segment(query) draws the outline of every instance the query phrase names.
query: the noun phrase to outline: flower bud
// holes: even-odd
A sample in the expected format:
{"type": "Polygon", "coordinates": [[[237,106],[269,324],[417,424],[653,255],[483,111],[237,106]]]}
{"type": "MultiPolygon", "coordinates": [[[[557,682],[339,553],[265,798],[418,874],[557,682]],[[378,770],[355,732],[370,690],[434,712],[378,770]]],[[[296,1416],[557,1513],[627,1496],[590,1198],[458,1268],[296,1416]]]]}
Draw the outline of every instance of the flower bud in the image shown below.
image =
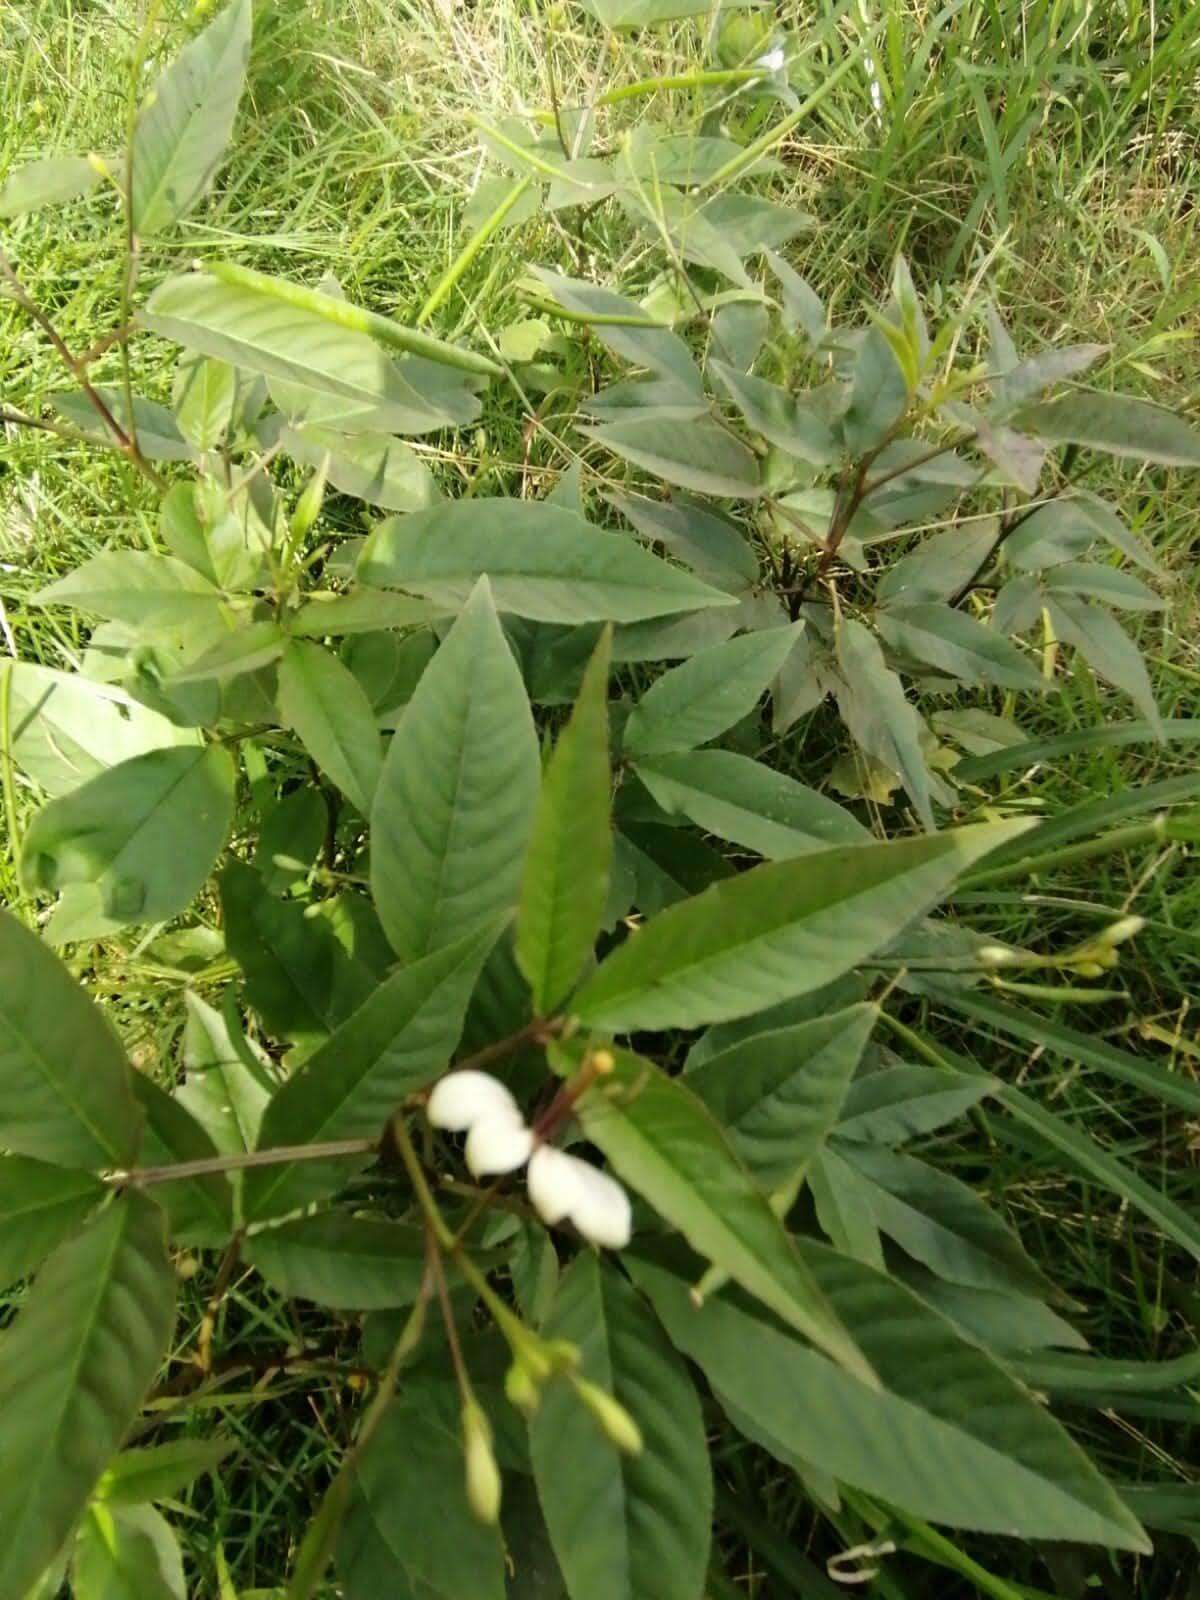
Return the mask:
{"type": "Polygon", "coordinates": [[[453,1132],[468,1132],[479,1120],[505,1114],[519,1120],[520,1114],[516,1101],[506,1086],[490,1074],[470,1069],[447,1072],[434,1087],[427,1104],[427,1115],[432,1125],[453,1132]]]}
{"type": "Polygon", "coordinates": [[[1137,936],[1145,927],[1145,919],[1134,914],[1120,919],[1101,932],[1095,942],[1100,945],[1111,949],[1137,936]]]}
{"type": "Polygon", "coordinates": [[[608,1248],[620,1249],[629,1243],[633,1212],[626,1192],[618,1182],[589,1163],[549,1145],[540,1145],[529,1161],[528,1182],[530,1199],[544,1222],[550,1225],[569,1219],[587,1240],[608,1248]]]}
{"type": "Polygon", "coordinates": [[[299,497],[290,521],[290,534],[297,544],[305,537],[317,520],[323,504],[328,466],[328,455],[321,466],[312,476],[299,497]]]}
{"type": "Polygon", "coordinates": [[[507,1370],[504,1382],[505,1393],[510,1403],[527,1417],[532,1417],[540,1402],[540,1390],[527,1365],[519,1361],[514,1361],[507,1370]]]}
{"type": "Polygon", "coordinates": [[[585,1379],[576,1377],[572,1380],[577,1396],[590,1412],[608,1439],[623,1453],[636,1456],[641,1453],[643,1446],[641,1431],[630,1413],[611,1394],[585,1379]]]}
{"type": "Polygon", "coordinates": [[[491,1442],[491,1428],[485,1413],[475,1400],[469,1399],[464,1403],[462,1415],[467,1499],[474,1514],[482,1523],[495,1524],[499,1518],[502,1489],[501,1477],[491,1442]]]}
{"type": "Polygon", "coordinates": [[[534,1136],[518,1113],[504,1112],[479,1118],[473,1125],[466,1141],[465,1158],[468,1169],[477,1177],[509,1173],[524,1165],[533,1151],[534,1136]]]}

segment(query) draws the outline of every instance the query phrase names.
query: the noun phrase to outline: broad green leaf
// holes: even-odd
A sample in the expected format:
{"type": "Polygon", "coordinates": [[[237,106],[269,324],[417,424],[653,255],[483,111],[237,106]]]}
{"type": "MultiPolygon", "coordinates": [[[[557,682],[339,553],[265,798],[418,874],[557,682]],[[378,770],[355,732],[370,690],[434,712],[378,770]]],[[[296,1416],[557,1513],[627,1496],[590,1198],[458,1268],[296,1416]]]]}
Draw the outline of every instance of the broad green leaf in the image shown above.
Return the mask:
{"type": "Polygon", "coordinates": [[[1130,696],[1144,717],[1157,729],[1161,726],[1153,685],[1141,653],[1109,611],[1075,597],[1061,594],[1048,600],[1047,609],[1057,636],[1079,650],[1097,676],[1130,696]]]}
{"type": "Polygon", "coordinates": [[[739,371],[721,361],[710,360],[708,367],[736,405],[750,428],[786,453],[819,467],[829,466],[837,458],[838,448],[828,420],[810,398],[739,371]]]}
{"type": "Polygon", "coordinates": [[[466,384],[422,360],[392,361],[369,335],[343,327],[322,315],[257,288],[225,282],[212,275],[198,272],[167,279],[151,296],[139,319],[146,328],[190,349],[268,378],[278,403],[292,421],[373,431],[415,433],[471,421],[478,412],[478,403],[466,384]]]}
{"type": "Polygon", "coordinates": [[[19,1155],[0,1155],[0,1288],[8,1288],[16,1279],[28,1276],[61,1241],[76,1232],[107,1191],[103,1184],[88,1173],[71,1170],[19,1155]]]}
{"type": "Polygon", "coordinates": [[[98,889],[103,915],[118,921],[147,923],[166,919],[185,909],[199,892],[227,838],[233,818],[235,770],[229,753],[219,745],[162,750],[135,757],[94,777],[77,790],[50,803],[36,815],[24,838],[21,860],[22,877],[29,888],[57,892],[75,884],[98,889]]]}
{"type": "Polygon", "coordinates": [[[245,1037],[234,1037],[228,1012],[218,1012],[190,990],[183,995],[187,1014],[183,1048],[186,1075],[174,1098],[197,1119],[221,1153],[233,1154],[255,1149],[263,1112],[270,1097],[266,1069],[254,1056],[245,1037]]]}
{"type": "Polygon", "coordinates": [[[624,1455],[605,1438],[566,1382],[548,1386],[529,1428],[534,1474],[551,1541],[572,1600],[696,1600],[704,1586],[711,1536],[713,1487],[703,1418],[692,1378],[642,1298],[623,1276],[591,1252],[581,1253],[561,1280],[544,1335],[571,1341],[581,1352],[580,1375],[614,1395],[640,1428],[644,1448],[639,1456],[624,1455]]]}
{"type": "Polygon", "coordinates": [[[75,1600],[187,1600],[181,1551],[175,1534],[162,1515],[147,1505],[114,1507],[100,1501],[89,1506],[79,1530],[73,1554],[71,1593],[75,1600]]]}
{"type": "Polygon", "coordinates": [[[613,951],[582,989],[572,1008],[588,1025],[621,1031],[695,1026],[746,1015],[832,981],[893,940],[910,923],[933,907],[972,864],[1024,828],[1024,823],[983,825],[887,843],[840,847],[754,868],[660,913],[613,951]]]}
{"type": "Polygon", "coordinates": [[[752,632],[703,650],[657,679],[631,712],[622,738],[625,752],[636,759],[692,749],[713,739],[751,713],[778,673],[805,626],[803,622],[752,632]]]}
{"type": "Polygon", "coordinates": [[[277,661],[284,652],[287,637],[277,623],[267,620],[244,623],[221,636],[218,641],[191,660],[183,670],[172,674],[166,683],[166,688],[172,691],[184,685],[213,683],[219,685],[226,684],[239,677],[260,672],[277,661]]]}
{"type": "Polygon", "coordinates": [[[966,1079],[930,1066],[899,1064],[860,1074],[849,1087],[836,1130],[838,1139],[884,1145],[899,1144],[935,1130],[961,1117],[984,1097],[999,1090],[998,1082],[985,1076],[966,1079]]]}
{"type": "Polygon", "coordinates": [[[1013,419],[1019,427],[1053,444],[1077,444],[1116,456],[1180,467],[1200,467],[1200,435],[1174,412],[1128,395],[1075,392],[1057,399],[1023,408],[1013,419]]]}
{"type": "Polygon", "coordinates": [[[701,418],[681,426],[677,420],[657,418],[651,413],[644,417],[582,427],[580,431],[628,461],[668,483],[696,492],[734,499],[754,499],[761,491],[759,465],[753,453],[725,428],[711,418],[701,418]]]}
{"type": "Polygon", "coordinates": [[[845,616],[838,625],[837,654],[841,680],[836,689],[837,704],[850,734],[866,754],[899,776],[925,826],[932,827],[932,800],[947,798],[944,786],[937,783],[927,766],[921,744],[923,721],[906,697],[899,677],[887,667],[878,641],[865,624],[845,616]]]}
{"type": "Polygon", "coordinates": [[[191,444],[201,451],[211,450],[220,443],[232,419],[237,396],[238,376],[235,370],[225,362],[193,357],[181,359],[177,367],[173,391],[173,408],[180,431],[191,444]]]}
{"type": "Polygon", "coordinates": [[[422,678],[398,722],[377,787],[371,815],[371,886],[377,910],[394,949],[408,961],[443,947],[516,907],[541,776],[537,737],[519,669],[501,629],[486,580],[481,580],[422,678]]]}
{"type": "Polygon", "coordinates": [[[339,943],[327,918],[306,916],[303,904],[280,899],[269,893],[259,873],[239,862],[231,862],[221,873],[219,883],[227,949],[244,974],[247,1002],[258,1012],[268,1032],[306,1044],[321,1040],[365,1000],[374,986],[371,972],[354,961],[339,943]]]}
{"type": "MultiPolygon", "coordinates": [[[[497,935],[494,926],[441,948],[403,968],[380,984],[360,1008],[288,1079],[269,1104],[263,1119],[259,1143],[261,1149],[379,1134],[407,1095],[429,1083],[447,1064],[461,1032],[464,1011],[480,969],[497,935]]],[[[246,1218],[257,1221],[290,1211],[339,1188],[353,1167],[345,1162],[286,1164],[249,1170],[242,1183],[246,1218]]]]}
{"type": "MultiPolygon", "coordinates": [[[[141,1072],[134,1074],[134,1094],[146,1120],[139,1155],[139,1166],[160,1166],[216,1158],[220,1152],[207,1131],[179,1099],[159,1086],[153,1079],[141,1072]]],[[[174,1244],[207,1247],[226,1246],[234,1231],[234,1195],[229,1178],[219,1172],[165,1182],[157,1191],[167,1217],[169,1237],[174,1244]]]]}
{"type": "MultiPolygon", "coordinates": [[[[14,763],[52,798],[64,795],[100,772],[133,756],[174,745],[194,745],[200,736],[193,730],[180,728],[158,713],[144,706],[115,686],[95,682],[76,673],[61,672],[29,662],[13,661],[0,668],[0,694],[9,693],[9,747],[14,763]]],[[[8,752],[0,743],[0,759],[8,752]]]]}
{"type": "MultiPolygon", "coordinates": [[[[735,373],[749,373],[769,336],[772,322],[766,303],[732,302],[721,305],[714,316],[711,326],[712,348],[721,350],[735,373]]],[[[736,141],[712,140],[713,152],[706,176],[715,171],[730,157],[741,153],[736,141]]],[[[702,178],[688,178],[684,182],[701,182],[702,178]]]]}
{"type": "Polygon", "coordinates": [[[332,652],[317,644],[292,640],[285,648],[279,671],[279,705],[283,722],[294,729],[321,771],[333,781],[365,817],[369,815],[379,777],[382,758],[380,739],[373,710],[359,682],[332,652]]]}
{"type": "Polygon", "coordinates": [[[463,1451],[460,1429],[422,1401],[422,1393],[411,1384],[391,1403],[362,1458],[355,1463],[348,1510],[338,1538],[336,1562],[347,1600],[503,1600],[506,1592],[504,1552],[498,1530],[480,1523],[470,1509],[466,1498],[463,1451]]]}
{"type": "Polygon", "coordinates": [[[957,1335],[948,1323],[888,1276],[810,1241],[800,1242],[802,1258],[859,1342],[883,1383],[882,1392],[872,1390],[774,1324],[759,1309],[724,1294],[696,1310],[686,1277],[651,1258],[629,1257],[631,1270],[681,1350],[699,1364],[717,1392],[768,1449],[773,1439],[837,1478],[929,1521],[1027,1539],[1062,1539],[1140,1551],[1150,1548],[1136,1520],[1056,1421],[990,1357],[957,1335]]]}
{"type": "MultiPolygon", "coordinates": [[[[124,392],[117,388],[94,386],[95,391],[105,403],[109,412],[127,435],[136,430],[139,450],[146,459],[165,461],[189,461],[195,459],[196,450],[180,431],[171,412],[161,405],[138,396],[133,397],[132,428],[124,392]]],[[[105,419],[101,417],[88,395],[79,391],[57,393],[51,397],[55,410],[68,422],[91,440],[114,449],[122,446],[105,419]]]]}
{"type": "Polygon", "coordinates": [[[215,586],[186,564],[172,557],[131,550],[109,551],[88,560],[65,577],[40,590],[32,599],[38,605],[66,605],[140,628],[166,628],[194,623],[209,624],[220,615],[222,596],[215,586]]]}
{"type": "Polygon", "coordinates": [[[130,1069],[116,1034],[79,984],[40,939],[7,913],[0,912],[0,1144],[9,1152],[72,1168],[128,1167],[138,1146],[140,1119],[131,1091],[130,1069]]]}
{"type": "Polygon", "coordinates": [[[367,585],[400,587],[455,610],[465,602],[482,574],[490,581],[497,609],[546,622],[633,621],[708,607],[733,605],[733,598],[657,558],[625,536],[593,527],[571,512],[547,502],[496,499],[461,501],[385,522],[367,539],[357,574],[367,585]]]}
{"type": "Polygon", "coordinates": [[[101,171],[85,156],[59,156],[37,159],[13,171],[0,187],[0,219],[16,217],[48,205],[58,205],[88,194],[101,182],[101,171]]]}
{"type": "Polygon", "coordinates": [[[408,1305],[415,1301],[425,1268],[425,1235],[421,1226],[329,1213],[293,1220],[251,1235],[243,1253],[273,1287],[290,1299],[302,1299],[339,1310],[369,1311],[408,1305]]]}
{"type": "Polygon", "coordinates": [[[707,505],[681,495],[670,501],[654,501],[638,495],[612,494],[609,502],[647,539],[659,542],[688,565],[706,582],[735,594],[758,581],[759,562],[743,531],[707,505]]]}
{"type": "Polygon", "coordinates": [[[847,448],[854,457],[878,449],[903,416],[909,401],[909,388],[889,341],[876,323],[870,328],[860,346],[853,370],[848,406],[841,420],[841,427],[847,448]]]}
{"type": "Polygon", "coordinates": [[[1048,687],[1037,664],[1023,655],[1013,642],[966,612],[936,602],[915,604],[899,603],[877,613],[877,622],[881,635],[894,651],[972,685],[985,686],[991,684],[1010,689],[1039,692],[1048,687]]]}
{"type": "Polygon", "coordinates": [[[923,538],[915,549],[885,569],[876,587],[876,597],[880,604],[903,606],[934,601],[949,601],[982,570],[999,535],[999,526],[994,520],[986,519],[981,522],[951,529],[923,538]]]}
{"type": "Polygon", "coordinates": [[[536,1013],[546,1016],[567,997],[593,949],[607,899],[612,845],[608,710],[608,678],[610,635],[606,630],[588,666],[578,700],[547,764],[525,868],[516,931],[516,960],[529,983],[536,1013]]]}
{"type": "Polygon", "coordinates": [[[251,40],[251,0],[234,0],[184,49],[156,82],[138,115],[133,134],[131,207],[133,226],[142,237],[158,233],[187,214],[206,191],[229,142],[244,85],[251,40]]]}
{"type": "Polygon", "coordinates": [[[637,760],[635,772],[666,813],[685,816],[707,832],[754,851],[771,860],[782,860],[839,844],[866,842],[870,836],[846,809],[781,772],[745,756],[721,750],[700,750],[637,760]]]}
{"type": "Polygon", "coordinates": [[[808,282],[785,260],[773,251],[767,250],[766,258],[779,283],[782,296],[782,323],[787,332],[802,331],[809,344],[815,347],[822,343],[828,331],[828,313],[824,304],[808,282]]]}
{"type": "Polygon", "coordinates": [[[232,1438],[179,1438],[163,1444],[124,1450],[115,1458],[98,1485],[97,1496],[109,1504],[138,1504],[173,1497],[204,1473],[214,1470],[233,1448],[232,1438]]]}
{"type": "Polygon", "coordinates": [[[710,1058],[687,1075],[687,1086],[705,1102],[726,1133],[735,1151],[760,1186],[772,1194],[793,1183],[803,1173],[835,1125],[851,1079],[858,1066],[877,1017],[876,1007],[861,1005],[782,1029],[759,1034],[710,1058]]]}
{"type": "MultiPolygon", "coordinates": [[[[679,1079],[669,1077],[649,1060],[621,1050],[602,1090],[590,1089],[575,1107],[587,1136],[603,1152],[615,1172],[679,1231],[694,1249],[840,1363],[870,1379],[870,1370],[811,1280],[776,1214],[736,1155],[724,1131],[701,1100],[679,1079]]],[[[579,1054],[560,1046],[550,1056],[558,1071],[567,1072],[579,1054]]]]}
{"type": "Polygon", "coordinates": [[[57,1249],[24,1301],[20,1315],[0,1342],[0,1408],[4,1417],[6,1470],[0,1483],[0,1594],[20,1596],[39,1578],[73,1527],[101,1475],[129,1427],[167,1349],[174,1320],[175,1277],[166,1251],[162,1211],[136,1190],[117,1197],[78,1237],[57,1249]]]}
{"type": "Polygon", "coordinates": [[[344,434],[315,425],[283,429],[279,439],[284,450],[295,459],[318,470],[324,466],[329,482],[337,489],[362,501],[396,512],[413,512],[429,508],[439,497],[429,466],[406,443],[385,434],[358,433],[344,434]]]}

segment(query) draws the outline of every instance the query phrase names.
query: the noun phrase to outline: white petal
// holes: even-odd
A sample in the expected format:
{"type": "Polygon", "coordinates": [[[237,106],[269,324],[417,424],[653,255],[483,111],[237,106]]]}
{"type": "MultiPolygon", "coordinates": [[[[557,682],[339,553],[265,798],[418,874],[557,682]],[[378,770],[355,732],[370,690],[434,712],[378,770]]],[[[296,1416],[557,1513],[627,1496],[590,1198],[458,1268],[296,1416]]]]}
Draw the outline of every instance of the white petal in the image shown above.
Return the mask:
{"type": "Polygon", "coordinates": [[[784,50],[780,45],[773,49],[756,60],[753,64],[756,68],[761,68],[772,72],[779,71],[784,63],[784,50]]]}
{"type": "Polygon", "coordinates": [[[530,1159],[527,1180],[530,1199],[538,1213],[547,1224],[552,1225],[561,1222],[571,1211],[581,1191],[576,1169],[584,1163],[550,1145],[539,1145],[530,1159]]]}
{"type": "Polygon", "coordinates": [[[462,1132],[470,1129],[479,1118],[504,1112],[519,1115],[517,1104],[510,1092],[499,1080],[487,1073],[469,1069],[449,1072],[435,1086],[428,1101],[427,1112],[430,1122],[435,1126],[449,1131],[462,1132]]]}
{"type": "Polygon", "coordinates": [[[579,1186],[579,1194],[569,1214],[581,1234],[592,1242],[610,1249],[620,1249],[628,1245],[631,1236],[632,1212],[628,1196],[622,1185],[606,1173],[585,1162],[578,1161],[577,1181],[579,1186]]]}
{"type": "Polygon", "coordinates": [[[465,1160],[470,1171],[477,1177],[512,1172],[528,1160],[533,1150],[534,1136],[519,1116],[506,1111],[480,1118],[471,1129],[465,1145],[465,1160]]]}

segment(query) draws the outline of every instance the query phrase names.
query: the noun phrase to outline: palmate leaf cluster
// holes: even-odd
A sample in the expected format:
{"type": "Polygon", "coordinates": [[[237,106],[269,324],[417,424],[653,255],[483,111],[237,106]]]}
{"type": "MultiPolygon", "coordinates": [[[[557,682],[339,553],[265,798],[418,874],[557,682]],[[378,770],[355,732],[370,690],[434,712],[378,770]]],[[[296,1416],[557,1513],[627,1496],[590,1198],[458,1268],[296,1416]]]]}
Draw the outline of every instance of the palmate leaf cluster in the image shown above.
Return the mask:
{"type": "MultiPolygon", "coordinates": [[[[1144,662],[1117,615],[1162,607],[1155,553],[1086,482],[1097,452],[1174,468],[1200,465],[1200,439],[1168,411],[1085,383],[1106,356],[1095,344],[1020,355],[997,315],[930,328],[904,262],[862,327],[835,322],[790,260],[809,220],[746,190],[736,141],[638,129],[613,153],[592,153],[583,121],[573,150],[537,124],[486,125],[482,227],[549,209],[611,205],[661,243],[673,270],[647,293],[535,269],[521,287],[527,309],[488,351],[448,343],[351,304],[333,280],[307,287],[214,257],[158,282],[137,309],[138,329],[178,351],[169,405],[115,382],[56,398],[62,423],[129,458],[159,499],[153,548],[112,546],[34,597],[79,612],[92,629],[79,671],[17,660],[2,675],[4,759],[43,799],[20,843],[23,890],[53,909],[37,935],[12,914],[0,918],[0,1257],[6,1282],[34,1278],[0,1349],[0,1594],[183,1596],[187,1579],[160,1502],[222,1461],[223,1441],[168,1441],[141,1407],[171,1348],[178,1251],[226,1252],[286,1297],[365,1315],[379,1386],[291,1574],[291,1596],[314,1593],[332,1557],[345,1595],[696,1600],[706,1592],[714,1516],[707,1438],[717,1417],[796,1473],[816,1508],[835,1514],[842,1497],[955,1530],[1146,1551],[1154,1501],[1122,1499],[1032,1387],[1051,1347],[1079,1348],[1064,1301],[996,1210],[911,1147],[988,1101],[1200,1257],[1195,1223],[1075,1129],[966,1061],[928,1047],[919,1060],[880,1025],[922,991],[1198,1111],[1193,1091],[1131,1057],[1004,1007],[976,984],[996,955],[938,912],[966,877],[1038,853],[1039,834],[984,809],[960,762],[1019,745],[1022,699],[1055,692],[1037,642],[1062,642],[1159,726],[1144,662]],[[504,1078],[537,1125],[608,1167],[637,1198],[632,1244],[613,1254],[536,1221],[515,1182],[472,1191],[455,1145],[428,1128],[423,1100],[452,1062],[470,1057],[504,1078]],[[130,927],[191,965],[182,1045],[182,1071],[164,1087],[133,1067],[115,1033],[51,947],[83,950],[130,927]],[[453,446],[495,387],[511,383],[567,416],[575,464],[537,492],[453,497],[414,438],[453,446]],[[771,754],[824,705],[838,731],[840,803],[771,754]],[[485,1489],[493,1448],[508,1490],[498,1523],[485,1489]],[[439,1277],[460,1338],[433,1336],[439,1277]]],[[[249,0],[233,0],[166,70],[132,126],[128,158],[48,158],[9,177],[0,194],[6,217],[116,185],[144,257],[205,195],[234,125],[250,48],[249,0]]],[[[1072,959],[1086,978],[1112,956],[1103,941],[1072,959]]],[[[1087,1359],[1049,1368],[1087,1390],[1087,1359]]],[[[652,18],[595,4],[602,24],[652,18]]]]}

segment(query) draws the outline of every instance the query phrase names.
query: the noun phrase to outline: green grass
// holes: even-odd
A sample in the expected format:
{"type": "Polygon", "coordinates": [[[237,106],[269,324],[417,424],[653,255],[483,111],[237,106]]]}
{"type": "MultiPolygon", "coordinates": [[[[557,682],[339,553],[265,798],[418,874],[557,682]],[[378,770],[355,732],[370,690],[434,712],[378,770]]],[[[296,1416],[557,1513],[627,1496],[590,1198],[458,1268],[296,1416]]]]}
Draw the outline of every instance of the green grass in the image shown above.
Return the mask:
{"type": "MultiPolygon", "coordinates": [[[[993,293],[1026,343],[1103,339],[1112,349],[1099,377],[1196,414],[1200,408],[1200,7],[1127,0],[959,0],[943,8],[916,0],[808,7],[789,0],[777,8],[801,63],[798,92],[820,84],[834,27],[845,42],[875,28],[874,65],[885,107],[876,120],[866,70],[853,72],[784,146],[770,192],[812,211],[818,224],[792,253],[835,309],[853,310],[881,290],[895,249],[906,250],[920,287],[952,313],[993,293]]],[[[522,0],[275,0],[259,6],[249,105],[218,193],[172,246],[143,262],[144,286],[215,244],[251,264],[313,281],[328,271],[372,308],[411,319],[464,242],[462,215],[481,168],[470,116],[586,99],[609,87],[693,70],[705,60],[705,27],[686,23],[605,45],[575,7],[522,0]]],[[[937,1160],[1006,1207],[1030,1249],[1080,1307],[1075,1319],[1099,1354],[1154,1360],[1192,1347],[1199,1316],[1193,1264],[1050,1154],[998,1141],[986,1114],[936,1146],[937,1160]]],[[[1126,999],[1062,1012],[1063,1019],[1194,1079],[1200,1039],[1190,1002],[1200,976],[1200,882],[1182,845],[1108,857],[1039,882],[979,891],[962,907],[986,933],[1043,951],[1085,936],[1102,915],[1137,909],[1149,926],[1121,963],[1126,999]]],[[[240,1590],[276,1582],[335,1464],[354,1409],[350,1377],[264,1372],[255,1405],[234,1385],[178,1416],[182,1427],[208,1427],[214,1411],[240,1448],[221,1483],[197,1490],[180,1522],[200,1594],[214,1593],[218,1546],[240,1590]]],[[[77,624],[24,605],[29,592],[109,544],[152,542],[154,499],[123,461],[11,427],[0,436],[0,646],[55,666],[76,664],[87,642],[77,624]]],[[[140,8],[130,0],[27,0],[0,13],[0,173],[37,152],[117,147],[140,8]]],[[[1199,1199],[1196,1126],[1147,1096],[929,1007],[928,1029],[1072,1121],[1187,1207],[1199,1199]]],[[[647,286],[663,264],[606,212],[540,220],[498,235],[436,314],[434,332],[494,338],[521,313],[515,286],[528,260],[647,286]]],[[[821,1593],[827,1543],[783,1469],[729,1435],[718,1449],[728,1593],[756,1598],[821,1593]]],[[[1200,537],[1200,483],[1106,467],[1097,477],[1172,568],[1171,610],[1141,630],[1165,715],[1195,716],[1200,695],[1200,596],[1192,554],[1200,537]]],[[[104,201],[5,226],[0,241],[74,349],[84,349],[116,316],[121,272],[113,207],[104,201]]],[[[1157,1406],[1074,1412],[1081,1437],[1116,1479],[1195,1477],[1196,1402],[1182,1393],[1157,1406]]],[[[1111,1570],[1105,1557],[1058,1553],[1050,1570],[1008,1546],[962,1542],[1014,1594],[1087,1592],[1175,1600],[1187,1593],[1187,1546],[1167,1540],[1155,1560],[1111,1570]]],[[[989,792],[1048,814],[1191,769],[1191,746],[1095,749],[987,783],[989,792]]],[[[574,454],[553,416],[527,443],[518,399],[497,389],[479,432],[445,468],[492,494],[517,488],[528,470],[548,485],[574,454]]],[[[89,981],[112,1004],[146,1071],[159,1069],[175,1048],[180,1024],[136,949],[119,947],[89,981]]],[[[312,1347],[352,1365],[358,1347],[348,1327],[312,1312],[300,1327],[249,1273],[237,1277],[220,1317],[242,1348],[312,1347]]],[[[46,344],[12,308],[0,304],[0,402],[37,414],[66,379],[46,344]]],[[[1078,668],[1057,697],[1018,709],[1031,738],[1089,728],[1131,712],[1078,668]]],[[[995,1590],[899,1553],[861,1593],[949,1600],[995,1590]]],[[[599,116],[608,141],[639,115],[687,128],[702,108],[693,91],[633,99],[599,116]]],[[[809,781],[826,750],[819,724],[780,755],[809,781]]],[[[137,388],[162,395],[165,353],[143,340],[134,353],[137,388]]],[[[725,112],[743,137],[761,133],[780,112],[732,101],[725,112]]],[[[158,39],[165,54],[181,39],[189,8],[168,0],[158,39]]],[[[873,1537],[868,1516],[848,1505],[837,1520],[846,1545],[873,1537]]],[[[197,1334],[208,1286],[203,1275],[188,1288],[194,1313],[182,1357],[197,1334]]],[[[0,865],[0,893],[15,898],[10,838],[0,865]]],[[[111,354],[95,365],[100,380],[119,370],[111,354]]],[[[35,798],[18,788],[22,817],[35,798]]]]}

